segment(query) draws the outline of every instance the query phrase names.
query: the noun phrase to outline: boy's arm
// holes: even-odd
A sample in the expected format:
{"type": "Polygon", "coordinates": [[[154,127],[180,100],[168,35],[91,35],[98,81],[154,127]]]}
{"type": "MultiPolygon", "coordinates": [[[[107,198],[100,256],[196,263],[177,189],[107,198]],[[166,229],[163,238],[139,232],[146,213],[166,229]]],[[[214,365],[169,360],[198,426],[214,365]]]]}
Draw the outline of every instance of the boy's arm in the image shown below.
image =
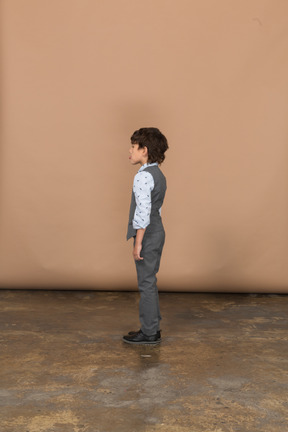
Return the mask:
{"type": "Polygon", "coordinates": [[[150,224],[151,202],[151,192],[154,187],[154,180],[152,176],[149,172],[142,171],[137,173],[134,179],[133,190],[135,196],[136,206],[135,212],[133,220],[133,228],[137,230],[135,242],[133,250],[133,254],[134,260],[138,261],[144,259],[140,255],[142,248],[142,242],[146,228],[150,224]]]}
{"type": "Polygon", "coordinates": [[[145,259],[139,255],[142,249],[142,242],[146,228],[144,229],[139,229],[137,230],[135,242],[133,250],[133,259],[137,261],[145,259]]]}

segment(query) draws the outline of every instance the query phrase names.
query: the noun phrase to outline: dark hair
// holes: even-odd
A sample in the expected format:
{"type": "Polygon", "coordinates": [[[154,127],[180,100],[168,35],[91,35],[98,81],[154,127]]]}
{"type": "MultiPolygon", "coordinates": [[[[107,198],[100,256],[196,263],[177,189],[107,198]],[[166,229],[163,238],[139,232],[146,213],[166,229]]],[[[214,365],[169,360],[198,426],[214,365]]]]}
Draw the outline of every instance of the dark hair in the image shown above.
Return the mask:
{"type": "Polygon", "coordinates": [[[165,153],[168,148],[167,138],[161,133],[159,129],[151,127],[147,128],[141,128],[135,131],[131,137],[131,144],[138,144],[140,149],[141,148],[147,147],[148,153],[148,163],[158,162],[160,165],[164,161],[165,157],[164,153],[165,153]]]}

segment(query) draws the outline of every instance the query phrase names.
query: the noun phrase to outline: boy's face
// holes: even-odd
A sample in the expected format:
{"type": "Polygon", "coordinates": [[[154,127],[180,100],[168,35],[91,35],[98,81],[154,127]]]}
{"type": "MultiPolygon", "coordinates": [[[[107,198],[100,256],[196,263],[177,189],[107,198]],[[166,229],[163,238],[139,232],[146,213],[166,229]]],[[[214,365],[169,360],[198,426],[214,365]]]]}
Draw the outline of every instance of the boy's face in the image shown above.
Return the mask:
{"type": "Polygon", "coordinates": [[[129,151],[130,154],[129,159],[132,165],[140,164],[143,165],[148,162],[148,154],[147,147],[141,148],[140,149],[138,144],[131,144],[129,151]]]}

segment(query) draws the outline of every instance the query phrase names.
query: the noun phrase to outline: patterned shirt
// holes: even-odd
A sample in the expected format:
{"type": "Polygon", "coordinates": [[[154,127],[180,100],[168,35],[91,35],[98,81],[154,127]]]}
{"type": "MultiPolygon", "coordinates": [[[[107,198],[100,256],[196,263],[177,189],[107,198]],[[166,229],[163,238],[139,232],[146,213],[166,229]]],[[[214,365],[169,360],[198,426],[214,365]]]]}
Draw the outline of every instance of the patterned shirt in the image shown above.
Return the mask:
{"type": "MultiPolygon", "coordinates": [[[[143,170],[148,167],[156,165],[159,166],[157,162],[153,163],[147,163],[142,166],[137,173],[134,178],[133,187],[133,191],[135,196],[136,206],[133,221],[132,221],[134,229],[144,229],[150,224],[151,204],[151,193],[154,188],[154,180],[152,175],[148,172],[143,170]]],[[[161,216],[161,207],[158,212],[161,216]]]]}

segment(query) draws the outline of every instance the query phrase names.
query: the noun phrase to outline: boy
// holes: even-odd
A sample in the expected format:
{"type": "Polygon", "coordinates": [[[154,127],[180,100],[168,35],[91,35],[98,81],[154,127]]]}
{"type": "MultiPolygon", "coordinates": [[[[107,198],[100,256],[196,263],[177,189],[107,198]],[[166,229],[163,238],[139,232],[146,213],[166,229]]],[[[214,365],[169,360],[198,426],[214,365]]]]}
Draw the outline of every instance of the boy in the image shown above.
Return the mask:
{"type": "Polygon", "coordinates": [[[127,235],[127,240],[134,237],[133,255],[136,266],[138,285],[140,294],[139,315],[141,326],[140,331],[132,331],[122,338],[124,342],[137,345],[142,344],[157,344],[161,342],[161,337],[159,325],[161,320],[156,275],[159,269],[161,256],[165,240],[165,233],[161,217],[161,208],[164,200],[166,189],[166,180],[158,165],[166,159],[164,154],[168,148],[167,139],[157,128],[142,128],[132,133],[129,159],[132,165],[141,164],[140,168],[134,179],[131,201],[127,235]]]}

